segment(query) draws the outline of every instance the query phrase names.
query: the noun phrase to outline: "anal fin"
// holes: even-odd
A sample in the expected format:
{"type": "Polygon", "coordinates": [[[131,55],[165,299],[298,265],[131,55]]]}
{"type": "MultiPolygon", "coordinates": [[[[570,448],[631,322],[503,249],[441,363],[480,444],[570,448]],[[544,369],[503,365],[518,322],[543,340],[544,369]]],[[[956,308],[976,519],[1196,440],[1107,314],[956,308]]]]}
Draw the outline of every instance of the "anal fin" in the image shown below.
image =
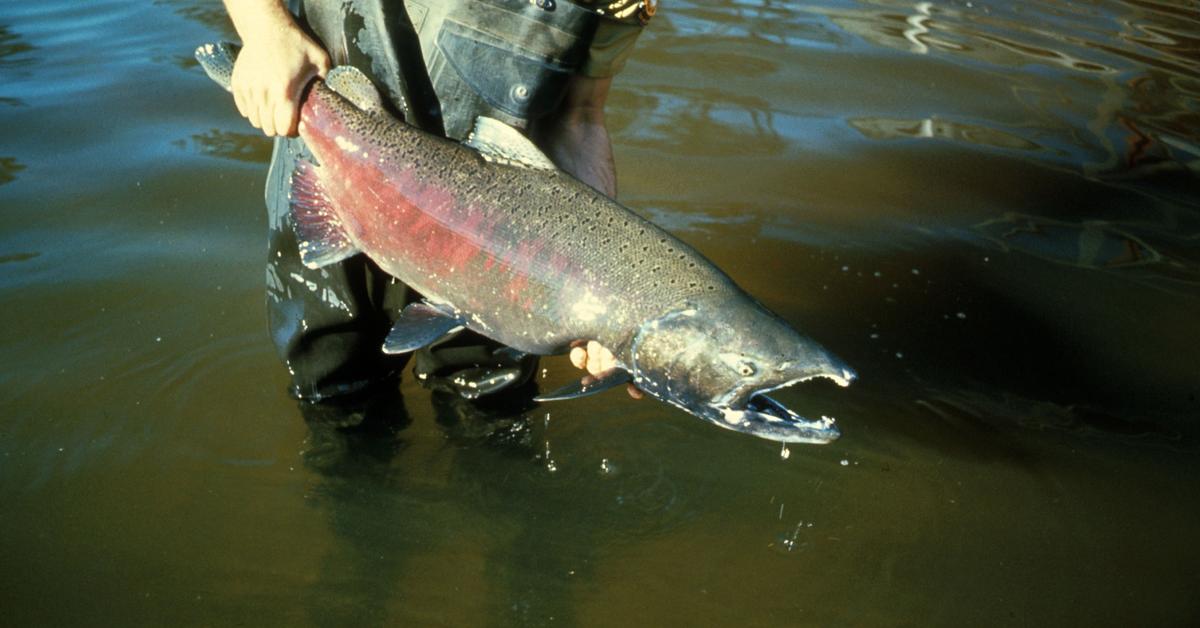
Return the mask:
{"type": "Polygon", "coordinates": [[[357,253],[358,249],[348,238],[341,220],[324,191],[319,180],[317,167],[309,161],[299,160],[293,172],[289,197],[294,226],[299,242],[300,259],[307,267],[315,269],[341,261],[357,253]]]}
{"type": "Polygon", "coordinates": [[[580,380],[549,393],[537,396],[533,399],[539,402],[572,399],[583,397],[598,393],[631,381],[631,375],[623,369],[615,367],[594,376],[590,375],[584,377],[580,380]]]}
{"type": "Polygon", "coordinates": [[[406,353],[429,345],[449,334],[461,329],[465,326],[462,320],[446,313],[434,306],[424,302],[418,302],[406,306],[385,340],[383,348],[384,353],[393,354],[406,353]]]}

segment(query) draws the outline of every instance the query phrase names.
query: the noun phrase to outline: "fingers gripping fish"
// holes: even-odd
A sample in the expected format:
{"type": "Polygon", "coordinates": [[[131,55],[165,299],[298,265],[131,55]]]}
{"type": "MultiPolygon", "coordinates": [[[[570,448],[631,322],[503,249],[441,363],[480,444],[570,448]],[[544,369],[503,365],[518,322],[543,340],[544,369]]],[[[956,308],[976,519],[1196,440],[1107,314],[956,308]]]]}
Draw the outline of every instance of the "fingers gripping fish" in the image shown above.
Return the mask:
{"type": "MultiPolygon", "coordinates": [[[[853,371],[815,342],[803,336],[740,289],[724,273],[688,245],[558,169],[522,133],[494,119],[480,118],[468,142],[459,143],[421,131],[387,114],[371,81],[357,69],[344,65],[312,83],[302,105],[299,132],[317,161],[300,163],[292,177],[291,203],[303,263],[315,269],[361,252],[426,298],[405,308],[382,348],[389,353],[412,351],[466,327],[525,353],[548,355],[566,352],[575,339],[594,339],[614,352],[619,366],[599,376],[538,398],[544,401],[584,396],[630,381],[650,395],[722,427],[785,443],[826,443],[840,436],[833,419],[808,420],[778,403],[765,393],[814,378],[828,378],[845,387],[856,377],[853,371]]],[[[208,74],[228,89],[236,49],[223,44],[201,46],[195,54],[208,74]]]]}

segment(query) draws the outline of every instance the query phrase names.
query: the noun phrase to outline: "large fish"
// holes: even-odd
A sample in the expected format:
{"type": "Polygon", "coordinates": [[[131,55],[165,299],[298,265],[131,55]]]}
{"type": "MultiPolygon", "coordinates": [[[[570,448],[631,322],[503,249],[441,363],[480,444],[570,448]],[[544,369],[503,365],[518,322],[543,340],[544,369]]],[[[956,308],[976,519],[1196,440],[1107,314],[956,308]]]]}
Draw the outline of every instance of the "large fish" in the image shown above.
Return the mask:
{"type": "MultiPolygon", "coordinates": [[[[547,355],[565,352],[574,340],[595,340],[614,352],[619,367],[538,399],[547,400],[577,397],[631,381],[644,392],[722,427],[785,443],[826,443],[840,436],[833,419],[807,420],[767,396],[766,392],[815,378],[828,378],[845,387],[855,376],[851,369],[754,300],[693,248],[559,169],[518,131],[498,121],[481,117],[469,141],[460,144],[419,130],[387,114],[370,79],[346,65],[313,82],[302,104],[299,132],[318,163],[301,162],[292,177],[292,210],[304,263],[314,269],[362,252],[426,299],[405,307],[382,350],[392,353],[412,351],[465,327],[526,353],[547,355]]],[[[195,55],[210,76],[228,88],[235,52],[230,44],[200,46],[195,55]]]]}

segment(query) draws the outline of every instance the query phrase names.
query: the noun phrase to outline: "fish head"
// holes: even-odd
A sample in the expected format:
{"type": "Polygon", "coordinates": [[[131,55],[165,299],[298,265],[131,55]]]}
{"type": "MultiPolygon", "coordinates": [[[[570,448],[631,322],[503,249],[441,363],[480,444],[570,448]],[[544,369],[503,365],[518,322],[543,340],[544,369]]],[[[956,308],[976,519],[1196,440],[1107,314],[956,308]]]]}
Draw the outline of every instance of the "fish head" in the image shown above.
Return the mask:
{"type": "Polygon", "coordinates": [[[796,332],[790,325],[749,298],[720,301],[693,302],[642,325],[629,350],[635,384],[649,394],[722,427],[779,442],[826,444],[841,435],[832,418],[807,419],[767,396],[770,391],[817,378],[827,378],[844,387],[856,377],[854,371],[814,341],[796,332]]]}

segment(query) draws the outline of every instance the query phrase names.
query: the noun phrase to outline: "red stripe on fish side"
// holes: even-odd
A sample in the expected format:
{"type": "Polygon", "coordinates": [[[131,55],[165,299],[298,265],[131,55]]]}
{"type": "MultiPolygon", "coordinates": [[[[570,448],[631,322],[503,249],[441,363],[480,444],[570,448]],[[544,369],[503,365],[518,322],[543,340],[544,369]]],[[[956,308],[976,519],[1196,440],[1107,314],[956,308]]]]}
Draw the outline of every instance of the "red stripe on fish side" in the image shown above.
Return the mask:
{"type": "Polygon", "coordinates": [[[424,182],[410,171],[383,172],[367,159],[358,159],[344,151],[327,151],[314,147],[319,159],[324,153],[322,178],[327,192],[340,213],[346,216],[356,238],[377,261],[394,261],[398,268],[384,268],[398,274],[404,269],[427,276],[407,278],[413,281],[447,277],[467,269],[478,256],[492,257],[485,250],[487,233],[492,230],[483,213],[460,207],[456,196],[444,188],[424,182]]]}
{"type": "MultiPolygon", "coordinates": [[[[531,277],[569,277],[584,271],[574,259],[547,248],[547,243],[535,238],[512,242],[513,230],[506,224],[515,218],[509,213],[474,200],[466,201],[438,181],[437,172],[428,172],[423,166],[409,170],[395,160],[401,155],[354,131],[342,116],[349,115],[335,95],[315,90],[302,111],[302,135],[321,164],[322,184],[358,244],[390,272],[410,282],[421,283],[466,272],[488,271],[488,281],[506,286],[504,296],[515,302],[527,301],[531,277]],[[386,157],[387,171],[381,170],[382,157],[386,157]]],[[[465,275],[454,282],[469,284],[483,279],[465,275]]]]}

